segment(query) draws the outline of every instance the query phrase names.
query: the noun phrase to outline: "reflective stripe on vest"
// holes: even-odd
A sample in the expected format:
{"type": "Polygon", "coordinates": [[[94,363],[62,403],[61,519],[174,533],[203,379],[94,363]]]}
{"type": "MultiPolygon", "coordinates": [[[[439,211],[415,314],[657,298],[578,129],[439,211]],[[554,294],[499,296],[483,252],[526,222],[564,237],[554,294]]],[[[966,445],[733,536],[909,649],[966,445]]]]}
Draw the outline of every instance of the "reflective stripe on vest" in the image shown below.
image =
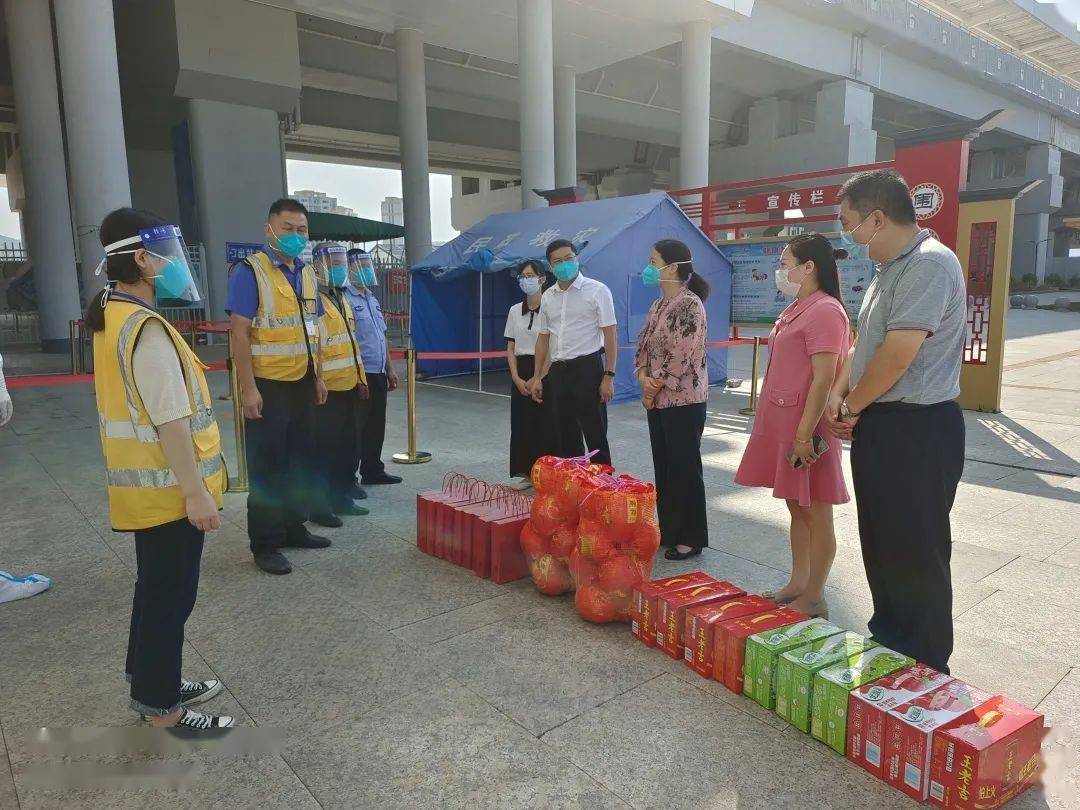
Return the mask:
{"type": "MultiPolygon", "coordinates": [[[[253,272],[259,295],[258,311],[252,320],[251,339],[252,366],[255,378],[294,382],[304,377],[309,371],[309,362],[319,363],[318,337],[308,335],[304,315],[294,287],[285,275],[264,252],[260,251],[244,260],[253,272]]],[[[311,267],[304,266],[300,269],[301,279],[301,297],[313,323],[315,318],[317,289],[311,267]]]]}
{"type": "MultiPolygon", "coordinates": [[[[159,489],[169,488],[179,486],[174,473],[171,469],[160,470],[140,469],[108,469],[106,475],[108,483],[112,487],[159,489]]],[[[218,456],[200,461],[197,465],[202,478],[208,478],[222,472],[224,468],[222,458],[218,456]]]]}
{"type": "Polygon", "coordinates": [[[105,310],[106,329],[94,335],[95,384],[100,432],[105,457],[111,524],[115,531],[138,531],[186,518],[185,500],[167,460],[158,435],[135,384],[132,368],[133,355],[140,330],[152,320],[158,321],[170,337],[182,370],[191,410],[189,421],[193,450],[204,483],[220,509],[225,477],[219,435],[201,362],[178,332],[153,311],[136,303],[111,298],[105,310]]]}

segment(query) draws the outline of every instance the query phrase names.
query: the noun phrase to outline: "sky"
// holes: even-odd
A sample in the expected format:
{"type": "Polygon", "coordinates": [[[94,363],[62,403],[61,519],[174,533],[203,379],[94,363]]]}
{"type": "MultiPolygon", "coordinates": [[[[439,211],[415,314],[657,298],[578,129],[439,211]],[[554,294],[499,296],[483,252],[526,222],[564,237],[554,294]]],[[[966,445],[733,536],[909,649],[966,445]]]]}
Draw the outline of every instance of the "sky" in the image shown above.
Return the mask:
{"type": "MultiPolygon", "coordinates": [[[[313,189],[338,197],[339,205],[353,208],[360,217],[381,220],[380,202],[387,196],[401,196],[400,170],[313,162],[289,159],[287,163],[288,190],[313,189]]],[[[452,191],[452,179],[449,175],[431,174],[430,179],[430,190],[432,221],[432,241],[437,242],[448,241],[458,234],[450,225],[450,199],[452,191]]],[[[8,209],[6,188],[0,188],[0,234],[16,239],[20,237],[18,216],[8,209]]]]}
{"type": "MultiPolygon", "coordinates": [[[[359,217],[381,220],[380,202],[387,196],[401,196],[401,179],[400,170],[314,162],[289,159],[287,163],[288,185],[290,191],[301,189],[314,189],[338,198],[338,204],[354,209],[359,217]]],[[[430,199],[432,219],[432,241],[445,243],[458,234],[450,225],[450,201],[452,190],[452,178],[448,175],[431,174],[430,179],[430,199]]]]}

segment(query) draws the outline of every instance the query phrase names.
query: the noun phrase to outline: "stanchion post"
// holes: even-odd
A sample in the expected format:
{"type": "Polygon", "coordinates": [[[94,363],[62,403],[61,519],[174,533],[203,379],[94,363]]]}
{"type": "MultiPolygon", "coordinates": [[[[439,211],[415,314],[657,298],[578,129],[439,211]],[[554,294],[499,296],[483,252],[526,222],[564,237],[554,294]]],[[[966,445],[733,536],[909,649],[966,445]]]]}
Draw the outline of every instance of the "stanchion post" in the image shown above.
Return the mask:
{"type": "Polygon", "coordinates": [[[754,415],[756,411],[756,407],[758,394],[758,369],[759,359],[760,337],[755,336],[753,340],[752,373],[750,403],[748,407],[740,409],[739,413],[743,415],[754,415]]]}
{"type": "Polygon", "coordinates": [[[394,463],[411,465],[431,462],[432,456],[430,452],[416,450],[417,439],[416,416],[416,351],[411,345],[406,349],[407,391],[407,421],[408,447],[407,452],[393,454],[392,459],[394,463]]]}
{"type": "Polygon", "coordinates": [[[232,398],[234,430],[237,457],[236,476],[228,480],[228,492],[249,492],[249,481],[246,454],[246,430],[244,413],[238,373],[230,351],[227,363],[230,374],[230,390],[232,398]]]}
{"type": "Polygon", "coordinates": [[[71,374],[73,375],[79,372],[77,360],[77,354],[81,353],[81,348],[77,342],[77,321],[72,319],[69,323],[69,334],[71,358],[71,374]]]}

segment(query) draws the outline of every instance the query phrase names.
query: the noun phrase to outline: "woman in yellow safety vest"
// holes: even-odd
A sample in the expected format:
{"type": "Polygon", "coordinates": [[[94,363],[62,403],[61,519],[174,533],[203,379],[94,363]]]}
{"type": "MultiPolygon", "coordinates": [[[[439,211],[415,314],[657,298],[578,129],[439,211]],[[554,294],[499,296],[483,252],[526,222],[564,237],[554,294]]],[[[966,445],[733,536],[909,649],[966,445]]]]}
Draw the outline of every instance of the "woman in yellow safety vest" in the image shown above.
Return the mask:
{"type": "Polygon", "coordinates": [[[223,690],[219,680],[189,681],[181,677],[184,626],[196,599],[205,531],[218,529],[226,476],[221,456],[220,439],[202,363],[183,338],[154,308],[157,301],[196,303],[200,297],[191,275],[180,230],[148,212],[124,207],[107,214],[100,227],[100,238],[106,254],[97,272],[106,271],[107,286],[91,299],[84,322],[93,332],[95,390],[105,462],[111,529],[135,534],[137,572],[126,665],[131,707],[153,726],[208,730],[232,726],[234,718],[194,712],[186,707],[209,700],[223,690]]]}
{"type": "Polygon", "coordinates": [[[367,515],[369,510],[354,503],[350,493],[355,482],[357,450],[365,409],[360,404],[370,397],[350,303],[343,298],[342,291],[348,280],[347,250],[343,245],[325,242],[313,248],[312,263],[317,275],[323,311],[320,321],[319,363],[328,392],[327,401],[318,413],[316,422],[317,492],[311,515],[312,522],[332,528],[344,525],[339,515],[367,515]]]}

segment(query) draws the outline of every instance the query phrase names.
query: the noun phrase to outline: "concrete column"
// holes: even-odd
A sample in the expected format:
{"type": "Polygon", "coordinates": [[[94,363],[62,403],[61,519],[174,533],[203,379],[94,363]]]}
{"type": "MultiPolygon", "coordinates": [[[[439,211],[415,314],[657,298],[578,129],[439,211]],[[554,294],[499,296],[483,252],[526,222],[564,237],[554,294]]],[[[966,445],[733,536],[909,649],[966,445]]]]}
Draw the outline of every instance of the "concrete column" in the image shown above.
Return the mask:
{"type": "Polygon", "coordinates": [[[395,31],[398,88],[397,97],[402,178],[406,260],[411,265],[418,263],[431,251],[431,226],[427,116],[424,47],[421,32],[415,29],[402,28],[395,31]]]}
{"type": "Polygon", "coordinates": [[[546,201],[534,193],[533,189],[547,190],[555,187],[554,136],[554,97],[552,11],[552,0],[518,0],[519,101],[522,208],[546,207],[546,201]]]}
{"type": "Polygon", "coordinates": [[[1043,281],[1047,272],[1047,259],[1053,254],[1053,236],[1049,230],[1050,213],[1060,208],[1062,204],[1063,178],[1060,173],[1061,163],[1060,149],[1041,142],[1027,149],[1025,164],[1025,180],[1043,180],[1042,184],[1018,200],[1014,224],[1014,233],[1012,275],[1019,276],[1033,272],[1039,282],[1043,281]]]}
{"type": "Polygon", "coordinates": [[[555,186],[560,188],[576,185],[577,181],[576,140],[576,72],[573,67],[561,65],[555,68],[554,81],[555,168],[555,186]]]}
{"type": "Polygon", "coordinates": [[[68,149],[81,273],[84,290],[92,290],[97,282],[93,275],[103,254],[97,229],[106,214],[116,208],[131,205],[131,194],[122,116],[112,4],[111,0],[54,0],[68,149]]]}
{"type": "Polygon", "coordinates": [[[188,129],[193,177],[197,203],[199,238],[204,247],[206,270],[210,308],[215,318],[224,317],[227,289],[226,242],[263,242],[268,207],[280,197],[285,186],[281,159],[280,132],[277,113],[271,110],[202,99],[189,99],[188,104],[188,129]]]}
{"type": "Polygon", "coordinates": [[[70,347],[70,321],[80,318],[80,302],[61,126],[51,20],[48,0],[4,0],[23,175],[27,201],[25,223],[38,300],[42,349],[50,353],[66,353],[70,347]]]}
{"type": "Polygon", "coordinates": [[[709,185],[709,145],[710,117],[711,61],[712,32],[708,21],[692,21],[684,24],[681,57],[681,103],[680,168],[679,186],[683,188],[693,188],[709,185]]]}

